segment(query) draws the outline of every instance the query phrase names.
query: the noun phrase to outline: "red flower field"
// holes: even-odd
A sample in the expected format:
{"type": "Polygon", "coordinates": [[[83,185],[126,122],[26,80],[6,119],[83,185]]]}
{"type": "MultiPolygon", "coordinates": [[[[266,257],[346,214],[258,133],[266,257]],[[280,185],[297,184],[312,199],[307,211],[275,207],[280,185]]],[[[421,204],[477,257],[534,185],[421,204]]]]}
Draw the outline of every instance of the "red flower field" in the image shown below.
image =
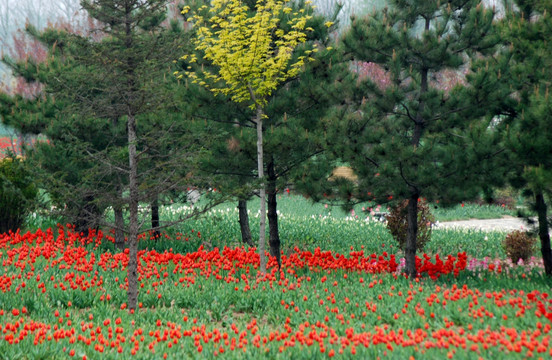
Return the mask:
{"type": "Polygon", "coordinates": [[[418,259],[419,278],[412,282],[397,273],[398,264],[393,254],[365,254],[362,250],[339,254],[318,249],[312,252],[297,250],[282,257],[282,268],[279,272],[273,259],[269,264],[270,273],[264,277],[257,272],[259,260],[255,249],[229,248],[207,250],[202,247],[192,253],[160,252],[144,249],[139,252],[139,310],[135,313],[126,310],[126,267],[129,254],[112,250],[112,239],[101,232],[91,232],[87,237],[74,233],[71,227],[60,227],[56,230],[0,235],[0,259],[4,268],[0,278],[0,352],[9,358],[45,358],[101,359],[106,358],[212,358],[322,358],[342,355],[361,358],[531,358],[547,358],[551,357],[552,302],[542,281],[502,274],[488,270],[476,273],[466,270],[467,256],[463,253],[443,259],[426,255],[418,259]]]}

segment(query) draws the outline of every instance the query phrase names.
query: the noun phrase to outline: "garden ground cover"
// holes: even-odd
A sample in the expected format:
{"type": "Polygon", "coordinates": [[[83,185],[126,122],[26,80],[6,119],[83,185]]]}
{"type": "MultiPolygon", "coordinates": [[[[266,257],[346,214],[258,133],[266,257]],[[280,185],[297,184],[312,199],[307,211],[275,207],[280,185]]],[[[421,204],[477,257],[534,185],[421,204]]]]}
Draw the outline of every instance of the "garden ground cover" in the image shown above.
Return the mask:
{"type": "Polygon", "coordinates": [[[278,271],[273,261],[269,262],[269,273],[265,278],[258,273],[258,253],[242,247],[232,233],[236,219],[232,209],[218,208],[205,218],[182,225],[175,234],[166,234],[155,242],[142,235],[139,272],[139,309],[131,314],[126,307],[126,277],[127,253],[114,250],[110,233],[75,234],[69,226],[0,236],[0,257],[3,267],[0,277],[0,358],[11,359],[160,359],[238,358],[305,359],[336,357],[367,359],[388,358],[440,359],[517,358],[547,358],[551,356],[552,301],[549,296],[550,282],[542,276],[542,266],[537,258],[522,266],[512,265],[498,250],[503,234],[436,230],[430,248],[419,260],[420,277],[413,281],[402,277],[403,258],[381,223],[351,216],[336,218],[328,214],[308,214],[304,217],[282,213],[282,239],[292,244],[285,247],[282,270],[278,271]]]}

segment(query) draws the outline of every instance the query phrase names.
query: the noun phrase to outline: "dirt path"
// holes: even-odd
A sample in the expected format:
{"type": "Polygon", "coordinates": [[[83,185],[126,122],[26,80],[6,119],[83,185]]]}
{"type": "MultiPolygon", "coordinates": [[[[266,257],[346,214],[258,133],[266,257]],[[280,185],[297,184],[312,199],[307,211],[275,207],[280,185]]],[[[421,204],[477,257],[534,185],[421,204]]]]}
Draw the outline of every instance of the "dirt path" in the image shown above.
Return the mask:
{"type": "Polygon", "coordinates": [[[509,232],[515,230],[522,230],[528,227],[524,220],[516,217],[504,217],[500,219],[488,219],[484,220],[474,219],[459,221],[453,221],[438,223],[435,229],[458,228],[465,228],[478,229],[484,231],[500,231],[509,232]]]}

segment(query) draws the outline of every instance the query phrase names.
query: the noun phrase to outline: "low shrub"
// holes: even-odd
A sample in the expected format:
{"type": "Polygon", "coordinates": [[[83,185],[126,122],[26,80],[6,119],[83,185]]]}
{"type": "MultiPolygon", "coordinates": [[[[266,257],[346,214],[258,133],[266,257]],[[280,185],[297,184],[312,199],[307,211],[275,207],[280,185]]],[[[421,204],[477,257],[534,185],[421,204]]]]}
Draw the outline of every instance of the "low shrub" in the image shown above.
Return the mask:
{"type": "MultiPolygon", "coordinates": [[[[386,218],[387,222],[387,227],[393,237],[398,243],[400,248],[404,251],[405,249],[408,229],[407,216],[408,209],[407,211],[408,200],[404,200],[393,208],[390,213],[386,218]]],[[[431,213],[428,204],[421,199],[418,202],[418,232],[416,242],[416,247],[417,251],[421,251],[430,240],[431,236],[431,224],[434,223],[435,219],[431,213]]]]}
{"type": "Polygon", "coordinates": [[[503,247],[507,255],[512,261],[514,263],[518,263],[519,259],[521,259],[525,262],[529,259],[535,250],[536,240],[533,236],[530,235],[526,232],[517,230],[507,234],[507,235],[503,242],[503,247]]]}

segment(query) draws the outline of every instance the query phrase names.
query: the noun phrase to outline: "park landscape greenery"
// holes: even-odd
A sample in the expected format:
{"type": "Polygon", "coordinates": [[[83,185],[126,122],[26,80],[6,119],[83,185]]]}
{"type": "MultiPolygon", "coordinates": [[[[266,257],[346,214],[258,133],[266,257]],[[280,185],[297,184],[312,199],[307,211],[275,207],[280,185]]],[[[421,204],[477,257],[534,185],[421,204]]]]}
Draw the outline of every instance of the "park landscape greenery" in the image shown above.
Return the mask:
{"type": "Polygon", "coordinates": [[[353,18],[349,28],[340,29],[336,16],[324,17],[309,2],[259,1],[199,1],[180,4],[182,12],[167,13],[167,0],[92,0],[81,3],[91,18],[90,27],[77,32],[53,28],[41,32],[29,26],[26,32],[48,52],[44,59],[4,57],[16,75],[39,86],[40,94],[0,93],[2,121],[24,134],[41,135],[20,159],[4,160],[2,169],[21,169],[18,182],[1,173],[3,197],[26,196],[26,204],[40,194],[43,205],[25,208],[29,216],[0,237],[0,258],[3,263],[0,304],[1,357],[10,358],[250,358],[397,357],[426,358],[551,357],[550,243],[546,205],[550,197],[549,96],[549,1],[507,1],[502,15],[475,1],[390,1],[387,8],[353,18]],[[476,199],[490,200],[507,185],[521,192],[536,215],[541,256],[510,260],[502,243],[506,233],[438,229],[432,224],[419,224],[421,203],[435,210],[437,218],[514,215],[509,207],[464,202],[476,199]],[[404,250],[374,215],[403,202],[404,250]],[[338,166],[351,168],[355,175],[342,178],[331,172],[338,166]],[[422,250],[417,245],[418,232],[432,235],[422,250]],[[201,200],[191,204],[184,194],[201,192],[201,200]],[[268,218],[269,255],[264,248],[266,214],[268,218]]]}

